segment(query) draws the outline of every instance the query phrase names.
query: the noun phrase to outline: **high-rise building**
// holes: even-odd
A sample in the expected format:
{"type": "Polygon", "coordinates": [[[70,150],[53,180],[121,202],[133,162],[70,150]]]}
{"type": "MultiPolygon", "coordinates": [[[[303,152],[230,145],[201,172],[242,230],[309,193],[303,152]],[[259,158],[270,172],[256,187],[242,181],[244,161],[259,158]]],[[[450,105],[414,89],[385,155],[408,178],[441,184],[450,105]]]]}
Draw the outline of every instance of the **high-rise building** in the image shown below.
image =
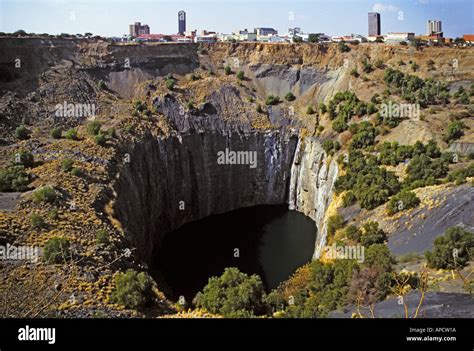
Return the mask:
{"type": "Polygon", "coordinates": [[[371,36],[377,36],[381,35],[381,23],[380,14],[375,12],[369,12],[368,15],[368,35],[371,36]]]}
{"type": "Polygon", "coordinates": [[[150,34],[150,29],[148,25],[141,25],[141,23],[140,22],[136,22],[133,24],[129,25],[129,32],[130,36],[134,36],[135,37],[144,34],[150,34]]]}
{"type": "Polygon", "coordinates": [[[178,34],[183,35],[185,34],[186,30],[186,15],[185,11],[182,11],[182,10],[178,12],[178,34]]]}
{"type": "Polygon", "coordinates": [[[427,25],[427,35],[432,35],[436,33],[441,33],[442,31],[442,25],[441,21],[435,20],[428,20],[427,25]]]}

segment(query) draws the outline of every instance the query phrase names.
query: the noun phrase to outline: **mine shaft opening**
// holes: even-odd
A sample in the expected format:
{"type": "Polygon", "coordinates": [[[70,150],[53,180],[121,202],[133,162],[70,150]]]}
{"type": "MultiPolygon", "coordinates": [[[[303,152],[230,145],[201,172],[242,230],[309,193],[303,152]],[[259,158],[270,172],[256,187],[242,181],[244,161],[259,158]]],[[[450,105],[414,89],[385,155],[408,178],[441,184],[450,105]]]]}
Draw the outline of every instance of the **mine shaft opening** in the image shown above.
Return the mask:
{"type": "Polygon", "coordinates": [[[261,205],[239,209],[222,214],[209,216],[200,220],[191,222],[165,235],[161,243],[154,249],[151,271],[169,299],[176,300],[183,296],[187,302],[191,302],[195,295],[205,287],[211,277],[220,276],[226,267],[235,267],[247,274],[257,274],[261,279],[266,290],[270,291],[286,280],[300,267],[312,259],[316,237],[316,225],[310,218],[299,212],[288,210],[288,205],[261,205]]]}

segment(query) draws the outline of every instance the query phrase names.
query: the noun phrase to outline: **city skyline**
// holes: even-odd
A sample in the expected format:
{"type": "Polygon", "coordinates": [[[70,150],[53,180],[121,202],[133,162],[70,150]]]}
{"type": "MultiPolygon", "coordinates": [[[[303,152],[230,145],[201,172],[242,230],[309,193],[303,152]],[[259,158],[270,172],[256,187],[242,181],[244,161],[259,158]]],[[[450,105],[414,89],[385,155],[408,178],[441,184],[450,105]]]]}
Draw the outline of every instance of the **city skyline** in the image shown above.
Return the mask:
{"type": "Polygon", "coordinates": [[[200,2],[184,1],[144,1],[132,2],[124,0],[77,1],[59,0],[40,0],[35,2],[28,0],[0,0],[0,32],[11,32],[22,29],[28,32],[57,34],[64,33],[72,34],[89,32],[105,36],[121,36],[127,33],[128,25],[137,21],[150,25],[150,33],[174,34],[178,32],[177,21],[177,14],[181,9],[186,12],[186,25],[188,30],[196,29],[200,30],[204,29],[227,33],[246,28],[251,29],[258,27],[272,27],[285,34],[289,27],[300,27],[307,33],[323,32],[331,35],[358,34],[367,35],[367,12],[378,12],[381,16],[381,35],[393,31],[412,32],[425,35],[427,20],[440,20],[443,24],[443,31],[446,37],[455,37],[474,33],[474,5],[472,1],[458,0],[446,3],[436,0],[414,0],[383,2],[359,0],[334,1],[304,0],[290,2],[281,0],[273,1],[264,0],[256,1],[204,1],[200,2]]]}

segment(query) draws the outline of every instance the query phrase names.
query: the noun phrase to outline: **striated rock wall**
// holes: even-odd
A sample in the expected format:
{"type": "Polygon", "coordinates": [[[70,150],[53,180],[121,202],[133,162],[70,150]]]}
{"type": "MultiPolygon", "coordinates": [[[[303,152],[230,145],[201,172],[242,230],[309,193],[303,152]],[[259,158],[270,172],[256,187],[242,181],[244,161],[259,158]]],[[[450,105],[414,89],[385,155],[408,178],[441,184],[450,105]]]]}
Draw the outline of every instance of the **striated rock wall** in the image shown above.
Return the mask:
{"type": "Polygon", "coordinates": [[[121,221],[128,239],[138,251],[138,256],[145,262],[150,262],[153,250],[165,234],[188,222],[200,219],[210,215],[227,212],[243,207],[268,204],[282,204],[287,201],[291,167],[298,139],[295,135],[284,135],[277,130],[266,133],[223,133],[216,132],[194,133],[161,139],[150,138],[134,145],[131,155],[131,162],[123,168],[115,185],[116,199],[113,214],[121,221]],[[248,165],[222,165],[217,163],[217,152],[227,149],[237,151],[257,151],[257,168],[252,168],[248,165]]]}
{"type": "Polygon", "coordinates": [[[338,175],[338,167],[336,161],[328,157],[322,148],[320,141],[314,138],[307,138],[299,141],[292,166],[291,171],[291,177],[289,193],[289,208],[303,213],[313,219],[316,223],[318,233],[314,252],[313,259],[319,258],[322,249],[326,242],[327,227],[325,219],[325,215],[332,199],[334,184],[338,175]]]}

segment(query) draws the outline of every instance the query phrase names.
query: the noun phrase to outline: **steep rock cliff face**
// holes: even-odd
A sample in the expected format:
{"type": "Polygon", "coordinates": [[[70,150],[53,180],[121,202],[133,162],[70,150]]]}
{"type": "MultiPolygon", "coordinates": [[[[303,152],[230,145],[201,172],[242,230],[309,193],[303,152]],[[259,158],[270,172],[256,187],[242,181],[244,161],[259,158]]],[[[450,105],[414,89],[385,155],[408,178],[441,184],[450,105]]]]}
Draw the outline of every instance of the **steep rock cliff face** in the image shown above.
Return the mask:
{"type": "Polygon", "coordinates": [[[337,162],[329,158],[324,151],[319,140],[310,138],[299,141],[293,164],[291,170],[291,177],[289,193],[289,208],[303,213],[313,219],[316,223],[318,233],[313,258],[318,259],[322,249],[326,242],[327,228],[325,218],[326,211],[332,199],[334,184],[337,178],[338,172],[337,162]]]}
{"type": "Polygon", "coordinates": [[[222,213],[244,207],[259,205],[282,204],[287,201],[291,166],[297,143],[297,137],[293,135],[284,135],[277,130],[266,133],[220,133],[216,132],[194,133],[161,139],[150,138],[134,145],[131,155],[131,162],[123,168],[115,186],[117,196],[114,209],[116,217],[120,219],[128,239],[137,248],[139,257],[145,262],[150,262],[153,250],[165,234],[176,229],[185,223],[203,218],[210,215],[222,213]],[[217,163],[217,153],[226,149],[236,151],[255,151],[257,155],[257,168],[252,168],[246,164],[228,165],[217,163]]]}

